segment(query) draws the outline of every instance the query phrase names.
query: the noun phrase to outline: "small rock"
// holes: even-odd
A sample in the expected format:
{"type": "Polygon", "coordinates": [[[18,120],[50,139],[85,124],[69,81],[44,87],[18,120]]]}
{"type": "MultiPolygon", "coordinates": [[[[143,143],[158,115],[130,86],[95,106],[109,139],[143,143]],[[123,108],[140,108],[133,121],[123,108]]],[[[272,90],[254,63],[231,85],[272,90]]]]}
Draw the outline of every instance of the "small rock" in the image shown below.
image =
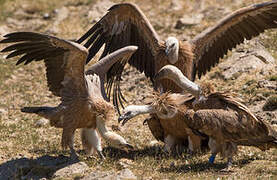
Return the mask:
{"type": "Polygon", "coordinates": [[[43,19],[47,20],[51,18],[50,14],[48,13],[44,13],[43,15],[43,19]]]}
{"type": "Polygon", "coordinates": [[[133,164],[132,160],[124,158],[119,160],[119,164],[124,168],[126,168],[130,166],[132,164],[133,164]]]}
{"type": "Polygon", "coordinates": [[[60,178],[64,177],[68,177],[74,174],[82,174],[86,172],[89,168],[86,163],[82,162],[77,162],[79,163],[72,164],[63,168],[60,169],[53,174],[53,178],[62,177],[60,178]]]}
{"type": "Polygon", "coordinates": [[[169,9],[175,11],[181,10],[182,9],[182,5],[181,5],[179,0],[172,0],[170,4],[170,5],[169,9]]]}
{"type": "Polygon", "coordinates": [[[35,126],[37,127],[41,127],[46,126],[49,122],[49,120],[44,118],[39,119],[41,120],[36,121],[35,126]]]}
{"type": "Polygon", "coordinates": [[[160,143],[156,140],[154,140],[150,142],[149,145],[150,146],[160,145],[158,144],[160,143]]]}
{"type": "Polygon", "coordinates": [[[175,29],[181,29],[188,26],[194,26],[200,23],[204,16],[202,15],[204,14],[196,14],[198,15],[190,16],[186,15],[181,18],[178,20],[177,21],[175,27],[175,29]]]}
{"type": "Polygon", "coordinates": [[[8,112],[4,109],[0,109],[0,114],[7,114],[8,112]]]}
{"type": "Polygon", "coordinates": [[[116,175],[116,173],[114,172],[94,172],[92,173],[91,173],[88,175],[82,178],[81,180],[117,180],[116,175]]]}
{"type": "Polygon", "coordinates": [[[275,59],[269,54],[265,48],[258,44],[250,44],[254,42],[249,42],[249,44],[247,44],[243,45],[245,50],[241,52],[241,50],[233,52],[232,56],[226,60],[225,59],[224,63],[220,63],[218,66],[222,71],[222,77],[226,80],[231,79],[235,79],[245,72],[262,71],[268,72],[268,69],[272,69],[273,65],[272,65],[275,61],[275,59]]]}
{"type": "Polygon", "coordinates": [[[57,23],[59,23],[65,19],[69,16],[69,12],[68,8],[64,7],[62,7],[62,8],[55,11],[57,13],[56,22],[55,23],[59,22],[57,23]]]}
{"type": "Polygon", "coordinates": [[[126,168],[127,169],[124,169],[118,173],[118,179],[123,180],[136,180],[137,178],[133,173],[132,171],[126,168]]]}

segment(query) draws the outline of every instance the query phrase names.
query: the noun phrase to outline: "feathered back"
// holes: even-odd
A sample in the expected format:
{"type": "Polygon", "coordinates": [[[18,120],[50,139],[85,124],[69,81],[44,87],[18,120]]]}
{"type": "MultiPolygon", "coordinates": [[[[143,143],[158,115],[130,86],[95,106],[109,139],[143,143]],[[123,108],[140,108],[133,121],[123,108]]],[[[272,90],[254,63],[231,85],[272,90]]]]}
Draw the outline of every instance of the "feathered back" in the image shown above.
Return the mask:
{"type": "Polygon", "coordinates": [[[156,111],[160,112],[164,112],[165,111],[169,108],[174,108],[178,110],[182,110],[182,111],[186,110],[186,107],[180,106],[188,99],[183,97],[186,97],[181,94],[172,93],[168,92],[161,94],[157,92],[154,91],[151,96],[153,101],[151,104],[156,110],[156,111]]]}

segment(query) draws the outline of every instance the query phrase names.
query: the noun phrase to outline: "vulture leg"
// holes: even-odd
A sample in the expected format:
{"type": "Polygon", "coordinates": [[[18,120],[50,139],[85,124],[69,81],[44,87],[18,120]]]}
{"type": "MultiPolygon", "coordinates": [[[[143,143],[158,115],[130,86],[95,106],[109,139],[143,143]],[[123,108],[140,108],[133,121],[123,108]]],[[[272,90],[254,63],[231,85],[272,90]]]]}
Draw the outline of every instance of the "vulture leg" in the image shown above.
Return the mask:
{"type": "Polygon", "coordinates": [[[83,147],[87,155],[91,155],[96,151],[100,157],[101,159],[105,159],[105,158],[102,152],[101,139],[96,129],[90,128],[83,128],[81,131],[81,138],[83,147]]]}
{"type": "Polygon", "coordinates": [[[164,140],[165,144],[164,146],[164,150],[169,153],[171,153],[176,143],[176,139],[171,135],[170,134],[166,136],[164,140]]]}
{"type": "Polygon", "coordinates": [[[103,118],[99,117],[97,117],[96,124],[97,125],[97,129],[100,135],[113,147],[123,150],[128,151],[133,149],[133,146],[126,142],[126,141],[123,137],[108,129],[103,118]]]}
{"type": "Polygon", "coordinates": [[[79,158],[78,157],[75,151],[73,146],[74,144],[74,135],[75,129],[69,128],[65,128],[63,129],[62,140],[62,145],[63,149],[66,149],[68,146],[70,149],[70,153],[71,151],[70,156],[73,159],[79,158]]]}
{"type": "Polygon", "coordinates": [[[209,158],[209,163],[213,164],[217,154],[219,152],[219,148],[217,143],[212,137],[211,139],[210,137],[209,142],[208,144],[212,154],[209,158]]]}
{"type": "Polygon", "coordinates": [[[232,159],[233,161],[232,157],[228,157],[227,160],[227,168],[231,167],[232,165],[232,159]]]}
{"type": "Polygon", "coordinates": [[[192,134],[188,136],[189,146],[189,150],[192,152],[196,152],[201,150],[201,138],[199,136],[192,134]]]}

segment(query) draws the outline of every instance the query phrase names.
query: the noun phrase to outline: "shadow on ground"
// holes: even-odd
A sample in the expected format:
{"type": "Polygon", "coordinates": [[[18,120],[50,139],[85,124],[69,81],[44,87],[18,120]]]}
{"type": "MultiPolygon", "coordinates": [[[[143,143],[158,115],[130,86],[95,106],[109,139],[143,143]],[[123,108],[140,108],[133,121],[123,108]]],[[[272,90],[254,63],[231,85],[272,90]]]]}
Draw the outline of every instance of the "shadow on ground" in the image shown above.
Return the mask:
{"type": "MultiPolygon", "coordinates": [[[[177,166],[174,165],[169,167],[163,167],[158,170],[161,172],[166,173],[170,172],[181,173],[195,172],[212,171],[217,172],[221,174],[230,173],[234,172],[232,166],[230,169],[226,169],[226,163],[224,162],[219,163],[215,162],[215,164],[212,164],[208,162],[208,159],[207,162],[200,163],[184,164],[177,166]]],[[[242,167],[254,161],[254,159],[250,158],[245,158],[234,162],[233,165],[233,166],[241,168],[242,167]]]]}
{"type": "Polygon", "coordinates": [[[36,159],[30,159],[26,158],[14,159],[8,161],[2,164],[0,164],[0,179],[32,179],[34,180],[44,178],[51,178],[54,173],[60,169],[61,169],[72,164],[79,162],[80,161],[76,159],[74,160],[62,155],[58,156],[51,156],[46,155],[39,157],[36,159]]]}

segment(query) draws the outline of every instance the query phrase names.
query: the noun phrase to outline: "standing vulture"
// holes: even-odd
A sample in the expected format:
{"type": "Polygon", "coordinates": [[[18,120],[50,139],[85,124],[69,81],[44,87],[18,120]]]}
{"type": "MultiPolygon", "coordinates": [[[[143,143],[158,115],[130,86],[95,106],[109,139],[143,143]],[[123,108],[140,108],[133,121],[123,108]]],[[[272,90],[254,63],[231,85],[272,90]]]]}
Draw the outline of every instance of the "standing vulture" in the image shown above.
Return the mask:
{"type": "Polygon", "coordinates": [[[210,86],[199,86],[186,78],[178,68],[172,65],[165,65],[156,75],[155,81],[158,81],[164,78],[170,79],[175,82],[178,86],[192,94],[196,98],[192,103],[194,112],[188,111],[184,117],[186,119],[188,127],[201,132],[210,137],[209,145],[212,155],[209,160],[212,164],[217,153],[220,152],[223,157],[228,157],[227,166],[232,165],[232,156],[237,152],[237,145],[254,146],[262,150],[267,150],[273,147],[277,149],[277,132],[267,123],[255,117],[246,106],[242,104],[239,100],[226,93],[217,92],[213,92],[210,86]]]}
{"type": "Polygon", "coordinates": [[[74,133],[77,128],[84,128],[82,131],[82,140],[85,150],[90,153],[93,149],[97,151],[100,156],[103,157],[102,153],[101,142],[98,133],[114,147],[122,149],[128,149],[132,147],[127,143],[123,137],[107,129],[106,122],[111,121],[115,118],[115,111],[113,105],[105,100],[104,82],[105,75],[108,70],[114,63],[119,61],[123,62],[128,60],[137,49],[135,46],[129,46],[118,50],[102,59],[102,60],[92,66],[86,72],[84,68],[88,53],[88,50],[81,45],[73,42],[46,35],[30,32],[17,32],[4,35],[5,39],[1,40],[0,43],[14,43],[0,52],[12,52],[6,57],[9,58],[20,55],[24,55],[17,61],[17,65],[21,63],[27,64],[33,61],[45,60],[47,80],[49,89],[55,95],[61,98],[61,103],[56,107],[25,107],[20,110],[23,112],[30,113],[34,113],[50,120],[51,125],[59,128],[63,128],[62,139],[62,147],[65,148],[69,147],[73,158],[77,156],[73,148],[73,143],[74,133]]]}
{"type": "Polygon", "coordinates": [[[154,135],[161,133],[160,138],[165,138],[161,140],[163,140],[165,144],[165,151],[171,152],[178,145],[187,144],[189,141],[189,149],[192,151],[196,151],[200,149],[201,144],[201,140],[205,138],[200,136],[194,132],[190,127],[188,127],[187,123],[184,117],[188,109],[187,104],[192,99],[184,95],[176,93],[171,93],[167,92],[160,95],[160,94],[154,92],[151,99],[152,103],[145,105],[130,105],[125,108],[122,115],[118,118],[119,124],[122,120],[122,125],[132,118],[141,114],[145,114],[149,113],[151,114],[151,118],[155,117],[159,118],[161,124],[161,128],[156,133],[152,131],[154,135]]]}

